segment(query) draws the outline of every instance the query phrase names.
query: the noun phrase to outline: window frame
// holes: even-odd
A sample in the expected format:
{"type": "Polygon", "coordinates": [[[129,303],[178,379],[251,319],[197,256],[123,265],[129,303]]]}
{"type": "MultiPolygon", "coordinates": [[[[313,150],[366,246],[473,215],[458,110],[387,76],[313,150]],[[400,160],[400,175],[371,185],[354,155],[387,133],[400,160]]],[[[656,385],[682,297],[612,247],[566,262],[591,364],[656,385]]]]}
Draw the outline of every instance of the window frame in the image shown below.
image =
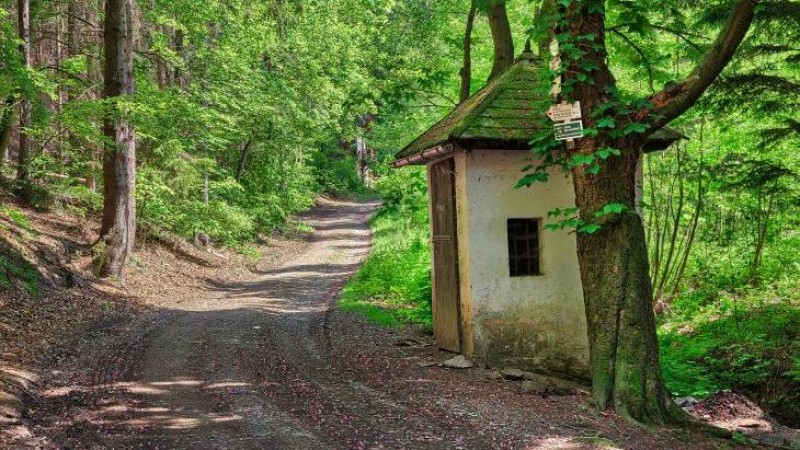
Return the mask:
{"type": "Polygon", "coordinates": [[[507,218],[506,223],[507,250],[509,277],[515,278],[543,276],[541,256],[542,244],[541,240],[542,218],[507,218]],[[520,252],[520,242],[525,247],[520,252]]]}

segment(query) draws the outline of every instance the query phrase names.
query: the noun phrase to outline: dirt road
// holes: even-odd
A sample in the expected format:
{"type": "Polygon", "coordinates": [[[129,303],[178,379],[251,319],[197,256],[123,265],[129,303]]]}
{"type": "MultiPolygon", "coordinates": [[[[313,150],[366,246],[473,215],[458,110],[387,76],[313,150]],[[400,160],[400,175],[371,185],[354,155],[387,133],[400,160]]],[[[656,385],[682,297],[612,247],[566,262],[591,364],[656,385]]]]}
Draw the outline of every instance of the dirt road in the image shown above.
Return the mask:
{"type": "Polygon", "coordinates": [[[71,447],[198,449],[341,448],[371,447],[384,441],[403,446],[439,448],[440,437],[454,433],[444,424],[436,422],[354,380],[351,375],[357,367],[341,367],[332,349],[332,317],[338,292],[368,252],[371,238],[367,219],[375,204],[352,204],[318,209],[310,220],[316,232],[312,243],[303,254],[277,267],[260,271],[251,282],[219,286],[212,295],[179,305],[179,310],[157,312],[123,329],[86,344],[78,359],[53,372],[38,418],[38,429],[56,445],[71,447]]]}
{"type": "Polygon", "coordinates": [[[302,254],[275,266],[258,270],[250,281],[216,285],[210,293],[149,314],[124,326],[98,332],[68,357],[50,366],[38,406],[29,413],[32,430],[42,448],[179,449],[497,449],[607,448],[613,442],[634,443],[632,448],[703,448],[684,434],[658,436],[630,427],[621,420],[591,411],[583,396],[545,398],[525,393],[518,383],[487,382],[485,370],[449,371],[426,363],[450,357],[427,346],[396,346],[397,339],[407,337],[409,330],[392,331],[366,323],[363,319],[336,310],[335,303],[342,285],[368,253],[370,242],[368,218],[375,204],[334,203],[317,209],[308,219],[317,230],[312,241],[302,254]]]}

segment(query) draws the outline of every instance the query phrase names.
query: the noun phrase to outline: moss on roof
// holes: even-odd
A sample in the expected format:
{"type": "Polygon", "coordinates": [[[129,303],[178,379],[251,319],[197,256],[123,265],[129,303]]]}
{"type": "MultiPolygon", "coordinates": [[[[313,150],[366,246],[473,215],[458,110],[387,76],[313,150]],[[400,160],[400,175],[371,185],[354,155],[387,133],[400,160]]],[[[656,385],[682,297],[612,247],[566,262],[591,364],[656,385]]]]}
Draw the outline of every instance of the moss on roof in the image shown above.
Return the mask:
{"type": "Polygon", "coordinates": [[[510,68],[456,108],[448,115],[424,133],[396,155],[397,159],[406,158],[453,140],[500,141],[518,141],[526,143],[532,139],[535,132],[541,128],[541,120],[551,101],[549,95],[541,90],[543,85],[540,72],[541,60],[527,51],[510,68]]]}

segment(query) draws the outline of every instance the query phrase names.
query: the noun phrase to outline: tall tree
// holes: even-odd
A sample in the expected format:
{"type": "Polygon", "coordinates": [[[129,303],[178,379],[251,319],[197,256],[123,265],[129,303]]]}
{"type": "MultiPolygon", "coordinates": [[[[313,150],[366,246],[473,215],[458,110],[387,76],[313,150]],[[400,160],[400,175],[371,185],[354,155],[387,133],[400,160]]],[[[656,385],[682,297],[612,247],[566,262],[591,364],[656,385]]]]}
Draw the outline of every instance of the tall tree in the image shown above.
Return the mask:
{"type": "Polygon", "coordinates": [[[460,102],[466,101],[469,97],[471,92],[472,62],[471,52],[472,46],[472,36],[477,8],[476,0],[471,0],[465,27],[465,31],[463,41],[463,64],[460,73],[461,82],[460,85],[460,102]]]}
{"type": "Polygon", "coordinates": [[[134,39],[133,34],[133,0],[107,0],[105,8],[104,40],[105,62],[104,97],[108,104],[104,124],[104,134],[107,139],[103,162],[104,184],[104,204],[101,239],[106,243],[100,273],[104,277],[115,277],[122,282],[127,258],[132,253],[135,240],[136,219],[135,198],[136,159],[135,154],[136,147],[134,127],[124,116],[120,103],[134,91],[133,56],[134,39]]]}
{"type": "Polygon", "coordinates": [[[602,0],[573,0],[560,3],[554,19],[555,30],[562,52],[563,100],[581,102],[585,126],[591,131],[564,155],[571,164],[574,187],[581,224],[578,235],[578,251],[588,326],[594,403],[601,409],[612,407],[620,414],[642,422],[663,423],[678,420],[683,416],[670,400],[661,378],[654,316],[652,308],[653,288],[649,272],[644,227],[636,209],[636,172],[646,139],[655,131],[665,126],[692,107],[730,61],[752,23],[757,0],[737,0],[731,8],[727,22],[690,75],[685,79],[668,84],[664,90],[639,101],[629,102],[619,96],[614,76],[609,68],[606,44],[606,2],[602,0]]]}
{"type": "MultiPolygon", "coordinates": [[[[32,123],[31,103],[29,98],[25,94],[21,101],[20,126],[21,126],[19,139],[18,152],[17,180],[20,184],[20,197],[24,200],[29,200],[29,166],[30,142],[28,134],[32,123]]],[[[18,0],[18,22],[20,42],[20,51],[24,68],[29,69],[32,67],[31,52],[30,0],[18,0]]]]}
{"type": "Polygon", "coordinates": [[[487,14],[494,46],[494,60],[492,70],[489,76],[490,81],[502,73],[513,64],[515,58],[514,49],[513,37],[506,7],[506,0],[490,0],[488,6],[487,14]]]}
{"type": "Polygon", "coordinates": [[[14,103],[12,98],[8,98],[4,103],[2,110],[2,114],[0,117],[0,167],[2,167],[8,159],[9,155],[9,147],[11,139],[13,120],[14,122],[14,103]]]}

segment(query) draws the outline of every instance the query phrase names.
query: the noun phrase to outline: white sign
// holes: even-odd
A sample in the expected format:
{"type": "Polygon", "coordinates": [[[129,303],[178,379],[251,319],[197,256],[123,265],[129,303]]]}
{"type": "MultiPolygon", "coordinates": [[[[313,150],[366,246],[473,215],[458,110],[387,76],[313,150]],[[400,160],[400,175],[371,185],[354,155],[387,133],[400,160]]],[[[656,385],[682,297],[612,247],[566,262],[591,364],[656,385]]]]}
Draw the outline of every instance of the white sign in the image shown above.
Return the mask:
{"type": "Polygon", "coordinates": [[[582,119],[581,105],[579,101],[573,104],[563,103],[552,106],[547,113],[551,120],[558,122],[569,121],[575,119],[582,119]]]}

